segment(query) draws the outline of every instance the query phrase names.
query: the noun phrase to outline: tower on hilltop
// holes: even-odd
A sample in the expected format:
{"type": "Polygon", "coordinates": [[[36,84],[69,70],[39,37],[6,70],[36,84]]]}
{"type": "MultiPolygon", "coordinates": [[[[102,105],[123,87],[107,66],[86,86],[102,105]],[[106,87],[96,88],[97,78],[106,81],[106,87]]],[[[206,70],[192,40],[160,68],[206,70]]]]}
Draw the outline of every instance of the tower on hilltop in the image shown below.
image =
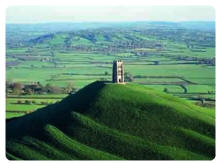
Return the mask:
{"type": "Polygon", "coordinates": [[[124,75],[123,62],[120,60],[115,60],[117,61],[113,61],[113,66],[112,81],[114,83],[124,83],[124,75]]]}

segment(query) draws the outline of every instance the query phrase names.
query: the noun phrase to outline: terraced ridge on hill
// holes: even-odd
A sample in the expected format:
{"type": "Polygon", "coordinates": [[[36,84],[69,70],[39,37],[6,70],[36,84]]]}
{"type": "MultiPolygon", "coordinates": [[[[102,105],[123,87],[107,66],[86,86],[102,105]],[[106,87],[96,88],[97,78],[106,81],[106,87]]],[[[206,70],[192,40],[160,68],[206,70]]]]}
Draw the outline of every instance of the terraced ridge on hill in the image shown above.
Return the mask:
{"type": "Polygon", "coordinates": [[[79,91],[75,94],[68,97],[59,103],[51,105],[23,117],[13,119],[7,122],[7,139],[6,146],[8,159],[37,160],[41,160],[52,159],[56,160],[73,159],[81,159],[88,160],[92,159],[99,160],[115,160],[119,159],[140,160],[170,160],[174,159],[180,160],[184,159],[195,160],[209,160],[215,157],[215,111],[201,108],[181,99],[168,95],[140,85],[132,84],[121,85],[104,82],[94,82],[79,91]]]}

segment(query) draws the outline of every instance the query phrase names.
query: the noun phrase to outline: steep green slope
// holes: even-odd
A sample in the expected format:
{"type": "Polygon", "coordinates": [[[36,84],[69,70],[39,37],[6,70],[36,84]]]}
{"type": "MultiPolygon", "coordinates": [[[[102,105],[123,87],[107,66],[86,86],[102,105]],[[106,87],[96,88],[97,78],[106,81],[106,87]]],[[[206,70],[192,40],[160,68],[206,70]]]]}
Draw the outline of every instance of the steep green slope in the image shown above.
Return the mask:
{"type": "Polygon", "coordinates": [[[105,82],[95,82],[85,87],[77,93],[66,98],[58,104],[54,104],[23,117],[10,120],[7,124],[7,143],[6,141],[7,155],[8,159],[42,159],[57,159],[61,160],[68,159],[86,159],[84,160],[97,159],[105,160],[112,159],[143,159],[147,160],[176,159],[180,160],[185,159],[197,160],[204,159],[209,160],[214,158],[215,154],[215,111],[200,108],[188,102],[166,94],[158,92],[140,85],[130,84],[113,84],[105,82]]]}

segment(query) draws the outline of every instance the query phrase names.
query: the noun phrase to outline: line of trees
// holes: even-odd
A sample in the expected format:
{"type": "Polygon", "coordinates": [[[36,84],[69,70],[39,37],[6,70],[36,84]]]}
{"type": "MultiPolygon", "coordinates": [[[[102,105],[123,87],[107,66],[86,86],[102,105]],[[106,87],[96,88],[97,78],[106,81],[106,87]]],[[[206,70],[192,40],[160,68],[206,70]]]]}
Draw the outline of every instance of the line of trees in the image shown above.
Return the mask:
{"type": "Polygon", "coordinates": [[[77,90],[74,84],[75,83],[69,83],[64,87],[52,86],[54,85],[49,84],[43,85],[39,82],[34,83],[30,84],[24,84],[20,82],[12,82],[6,81],[6,94],[9,95],[9,94],[22,95],[40,94],[62,94],[60,93],[68,94],[73,93],[77,90]]]}

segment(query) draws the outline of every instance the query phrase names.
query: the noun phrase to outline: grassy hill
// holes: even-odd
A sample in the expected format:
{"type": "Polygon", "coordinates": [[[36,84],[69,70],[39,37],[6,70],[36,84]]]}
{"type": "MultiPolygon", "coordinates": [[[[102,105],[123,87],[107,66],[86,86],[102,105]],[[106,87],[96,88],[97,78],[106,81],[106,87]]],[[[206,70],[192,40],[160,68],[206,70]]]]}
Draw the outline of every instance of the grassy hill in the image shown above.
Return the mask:
{"type": "Polygon", "coordinates": [[[75,94],[69,96],[59,103],[51,105],[32,113],[22,117],[9,120],[7,123],[7,139],[6,146],[8,159],[16,159],[35,160],[56,159],[60,160],[69,159],[81,159],[88,160],[92,159],[111,160],[123,159],[136,160],[159,160],[164,159],[168,160],[172,159],[209,160],[215,157],[215,111],[201,108],[181,99],[135,84],[118,85],[105,82],[94,82],[79,91],[75,94]]]}
{"type": "MultiPolygon", "coordinates": [[[[47,34],[42,35],[28,40],[24,42],[24,45],[37,49],[40,48],[44,49],[47,48],[50,50],[75,51],[80,51],[89,52],[87,51],[110,53],[126,52],[131,51],[135,53],[142,51],[149,52],[153,52],[146,50],[150,48],[162,50],[169,50],[166,52],[170,52],[170,49],[177,48],[179,53],[190,49],[191,52],[201,52],[206,52],[207,49],[215,47],[215,36],[214,30],[209,29],[205,35],[203,30],[197,30],[192,27],[192,30],[186,27],[191,25],[184,24],[186,28],[175,26],[172,28],[164,24],[162,25],[153,26],[147,27],[148,26],[136,27],[131,27],[123,28],[117,27],[92,29],[76,31],[68,31],[58,32],[47,34]]],[[[192,54],[189,56],[193,56],[192,54]]]]}

